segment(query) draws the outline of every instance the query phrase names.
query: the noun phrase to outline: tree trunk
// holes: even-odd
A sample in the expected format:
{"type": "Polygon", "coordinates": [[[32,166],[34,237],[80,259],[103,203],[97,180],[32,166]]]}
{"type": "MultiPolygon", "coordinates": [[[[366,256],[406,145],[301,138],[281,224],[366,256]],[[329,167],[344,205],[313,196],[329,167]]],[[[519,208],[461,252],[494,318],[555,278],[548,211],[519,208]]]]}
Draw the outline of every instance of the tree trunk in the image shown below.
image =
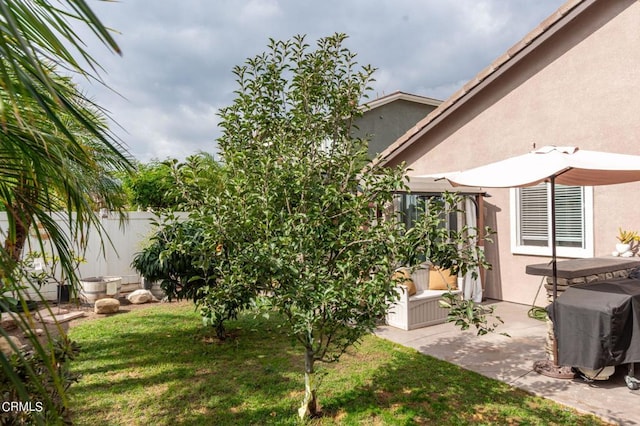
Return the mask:
{"type": "Polygon", "coordinates": [[[314,367],[314,354],[311,348],[307,348],[305,355],[305,396],[301,406],[298,410],[299,417],[303,420],[309,417],[314,417],[318,414],[317,391],[314,367]]]}
{"type": "Polygon", "coordinates": [[[15,224],[16,230],[15,239],[8,238],[5,242],[5,248],[6,252],[10,255],[11,259],[17,262],[21,260],[22,252],[28,236],[28,230],[27,228],[20,218],[15,218],[15,224]]]}
{"type": "MultiPolygon", "coordinates": [[[[19,182],[14,190],[16,194],[16,200],[11,205],[5,205],[7,215],[9,220],[14,222],[15,226],[15,237],[11,239],[9,234],[4,243],[4,248],[6,252],[13,261],[17,263],[21,260],[23,249],[27,240],[29,228],[32,224],[32,217],[28,214],[23,214],[28,210],[25,206],[24,201],[17,201],[23,199],[33,200],[33,204],[37,198],[37,190],[33,187],[29,187],[24,176],[20,178],[19,182]]],[[[4,276],[10,275],[10,271],[4,271],[4,276]]]]}
{"type": "Polygon", "coordinates": [[[224,321],[222,320],[218,320],[220,321],[217,321],[214,327],[216,331],[216,335],[218,339],[222,341],[226,339],[226,331],[224,325],[224,321]]]}

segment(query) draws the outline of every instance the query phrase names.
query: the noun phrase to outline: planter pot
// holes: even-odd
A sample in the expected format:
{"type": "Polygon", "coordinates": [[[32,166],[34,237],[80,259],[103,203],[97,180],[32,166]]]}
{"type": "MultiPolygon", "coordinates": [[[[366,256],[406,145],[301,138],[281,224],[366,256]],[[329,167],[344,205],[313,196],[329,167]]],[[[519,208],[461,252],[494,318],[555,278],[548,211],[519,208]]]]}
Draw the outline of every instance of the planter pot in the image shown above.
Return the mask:
{"type": "Polygon", "coordinates": [[[164,299],[166,295],[164,291],[161,287],[161,286],[160,282],[156,281],[154,281],[150,289],[151,293],[159,300],[163,300],[164,299]]]}
{"type": "Polygon", "coordinates": [[[84,303],[94,304],[96,300],[107,298],[119,298],[121,289],[122,281],[122,277],[90,277],[84,278],[80,281],[81,288],[80,291],[80,300],[84,303]]]}
{"type": "Polygon", "coordinates": [[[629,251],[631,248],[631,244],[619,243],[614,247],[616,247],[616,251],[620,254],[622,254],[629,251]]]}
{"type": "Polygon", "coordinates": [[[161,287],[161,285],[159,281],[149,281],[142,277],[142,287],[147,290],[151,291],[151,292],[158,300],[162,300],[166,295],[164,291],[161,287]]]}
{"type": "Polygon", "coordinates": [[[58,285],[57,288],[57,301],[60,303],[68,303],[70,300],[70,291],[71,287],[72,286],[64,284],[66,285],[58,285]]]}

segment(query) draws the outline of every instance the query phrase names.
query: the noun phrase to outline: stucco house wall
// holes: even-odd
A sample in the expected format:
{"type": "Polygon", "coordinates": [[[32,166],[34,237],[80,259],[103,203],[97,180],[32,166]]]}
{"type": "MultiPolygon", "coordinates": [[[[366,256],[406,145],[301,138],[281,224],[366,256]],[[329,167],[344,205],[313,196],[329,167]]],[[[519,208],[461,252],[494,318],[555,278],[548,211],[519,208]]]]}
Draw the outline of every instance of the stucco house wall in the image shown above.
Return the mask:
{"type": "Polygon", "coordinates": [[[354,123],[353,137],[369,138],[368,158],[373,158],[384,150],[400,136],[437,107],[442,101],[426,97],[400,92],[396,92],[389,95],[378,98],[363,106],[364,111],[362,117],[357,118],[354,123]]]}
{"type": "MultiPolygon", "coordinates": [[[[640,155],[640,3],[632,0],[609,1],[605,0],[582,1],[570,0],[556,13],[456,94],[383,153],[391,166],[405,160],[415,175],[462,170],[525,153],[543,145],[576,146],[585,149],[640,155]]],[[[550,258],[512,254],[511,247],[510,189],[486,189],[491,197],[485,200],[485,223],[497,231],[493,243],[488,243],[485,250],[495,269],[486,274],[485,293],[487,297],[528,304],[532,303],[541,279],[524,273],[527,264],[547,262],[550,258]]],[[[640,217],[635,204],[640,198],[640,183],[594,187],[593,208],[594,237],[593,252],[595,256],[610,255],[613,250],[618,227],[640,230],[640,217]]]]}

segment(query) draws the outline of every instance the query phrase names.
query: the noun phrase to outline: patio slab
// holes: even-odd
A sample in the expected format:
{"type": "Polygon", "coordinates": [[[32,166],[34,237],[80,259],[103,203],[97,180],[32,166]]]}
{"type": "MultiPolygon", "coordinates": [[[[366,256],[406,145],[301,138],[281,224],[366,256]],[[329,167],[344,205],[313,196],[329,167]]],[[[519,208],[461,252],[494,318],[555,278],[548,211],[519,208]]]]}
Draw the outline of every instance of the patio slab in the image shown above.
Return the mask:
{"type": "MultiPolygon", "coordinates": [[[[494,332],[484,336],[476,336],[474,331],[462,331],[450,323],[443,324],[407,331],[388,326],[381,326],[376,331],[376,335],[446,361],[574,408],[582,412],[594,414],[610,422],[622,425],[640,425],[640,390],[633,391],[627,388],[623,378],[628,372],[627,365],[616,367],[616,373],[608,380],[588,383],[581,379],[556,379],[539,374],[533,370],[533,363],[547,359],[545,348],[547,327],[545,322],[527,317],[530,306],[499,301],[489,302],[496,307],[495,312],[504,322],[494,332]],[[500,335],[503,331],[512,337],[500,335]]],[[[636,365],[636,377],[640,377],[640,365],[636,365]]]]}

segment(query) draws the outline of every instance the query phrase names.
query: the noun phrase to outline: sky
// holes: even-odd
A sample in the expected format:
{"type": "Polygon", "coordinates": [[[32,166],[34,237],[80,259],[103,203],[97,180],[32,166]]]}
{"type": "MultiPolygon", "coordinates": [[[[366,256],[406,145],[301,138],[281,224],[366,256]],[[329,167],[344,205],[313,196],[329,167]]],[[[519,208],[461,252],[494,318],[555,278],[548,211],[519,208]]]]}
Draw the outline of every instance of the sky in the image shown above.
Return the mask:
{"type": "Polygon", "coordinates": [[[104,69],[99,73],[105,85],[75,78],[83,92],[108,111],[113,121],[111,128],[137,160],[144,162],[169,158],[183,159],[200,151],[216,153],[216,139],[221,135],[217,110],[233,103],[236,84],[232,69],[266,50],[270,39],[287,40],[303,34],[312,47],[318,39],[339,32],[349,35],[344,45],[356,54],[358,64],[376,67],[370,100],[399,91],[445,100],[561,6],[565,0],[128,0],[100,2],[94,0],[89,3],[103,23],[117,32],[115,38],[122,50],[122,57],[113,53],[87,34],[85,41],[88,50],[104,69]]]}

